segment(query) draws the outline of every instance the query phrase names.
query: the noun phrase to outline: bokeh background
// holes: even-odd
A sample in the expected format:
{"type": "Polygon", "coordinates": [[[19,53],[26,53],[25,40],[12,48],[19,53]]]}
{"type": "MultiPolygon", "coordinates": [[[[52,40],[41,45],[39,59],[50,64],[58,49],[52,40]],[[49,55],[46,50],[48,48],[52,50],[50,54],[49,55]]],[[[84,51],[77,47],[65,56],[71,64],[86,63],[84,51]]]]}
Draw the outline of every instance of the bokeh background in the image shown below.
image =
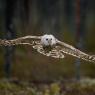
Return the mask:
{"type": "MultiPolygon", "coordinates": [[[[95,54],[95,0],[0,0],[0,38],[3,39],[12,39],[28,35],[35,35],[52,34],[57,38],[60,40],[72,45],[80,49],[89,54],[95,54]]],[[[19,46],[21,45],[13,47],[8,47],[0,46],[0,78],[6,78],[4,77],[22,80],[35,81],[46,82],[59,80],[59,81],[76,79],[89,78],[95,78],[95,64],[81,60],[77,60],[77,59],[71,56],[66,55],[65,59],[56,59],[49,57],[47,57],[38,53],[30,46],[19,46]]]]}

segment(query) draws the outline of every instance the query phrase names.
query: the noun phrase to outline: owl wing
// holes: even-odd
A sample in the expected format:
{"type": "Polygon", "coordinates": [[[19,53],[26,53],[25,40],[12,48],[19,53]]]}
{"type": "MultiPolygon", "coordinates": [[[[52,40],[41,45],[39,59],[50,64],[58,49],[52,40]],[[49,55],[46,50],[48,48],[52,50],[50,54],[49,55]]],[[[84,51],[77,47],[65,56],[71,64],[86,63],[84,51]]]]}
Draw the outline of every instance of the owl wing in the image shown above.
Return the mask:
{"type": "Polygon", "coordinates": [[[41,37],[41,36],[23,36],[25,37],[20,37],[12,40],[8,40],[4,39],[5,40],[0,39],[0,45],[3,46],[7,46],[20,45],[33,45],[31,46],[38,44],[42,44],[40,43],[41,37]]]}
{"type": "Polygon", "coordinates": [[[43,48],[42,44],[41,43],[41,37],[43,36],[23,36],[25,37],[20,37],[12,40],[8,40],[4,39],[5,40],[0,39],[0,46],[8,46],[21,45],[30,45],[40,53],[44,55],[58,58],[60,58],[58,57],[62,58],[65,56],[61,53],[60,53],[57,51],[53,49],[51,49],[53,50],[46,53],[44,49],[43,48]]]}
{"type": "Polygon", "coordinates": [[[63,54],[58,52],[56,49],[52,49],[52,51],[46,52],[45,51],[43,48],[42,44],[41,43],[41,37],[43,36],[23,36],[25,37],[20,37],[12,40],[8,40],[4,39],[5,40],[0,39],[0,45],[3,46],[8,46],[21,45],[30,45],[40,53],[44,55],[53,57],[58,58],[62,58],[65,56],[63,54]]]}
{"type": "Polygon", "coordinates": [[[49,51],[48,52],[46,51],[45,50],[42,45],[38,44],[40,45],[34,45],[33,48],[35,49],[40,53],[44,55],[50,57],[48,56],[55,58],[64,58],[64,54],[55,48],[53,48],[49,51]]]}
{"type": "Polygon", "coordinates": [[[63,53],[74,56],[75,57],[88,61],[93,62],[95,63],[95,56],[87,54],[83,52],[78,49],[77,49],[74,47],[70,45],[65,43],[58,40],[57,39],[57,43],[55,47],[57,49],[62,53],[63,53]]]}

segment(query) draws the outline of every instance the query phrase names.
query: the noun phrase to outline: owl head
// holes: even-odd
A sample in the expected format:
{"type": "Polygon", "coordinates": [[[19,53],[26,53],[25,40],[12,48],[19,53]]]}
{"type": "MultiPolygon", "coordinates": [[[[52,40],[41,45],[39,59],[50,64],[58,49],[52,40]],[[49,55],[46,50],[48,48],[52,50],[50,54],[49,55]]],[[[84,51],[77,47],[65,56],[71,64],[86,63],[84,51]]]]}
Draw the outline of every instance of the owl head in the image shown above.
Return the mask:
{"type": "Polygon", "coordinates": [[[52,46],[56,44],[56,38],[52,35],[45,34],[45,35],[41,37],[41,44],[45,46],[52,46]]]}

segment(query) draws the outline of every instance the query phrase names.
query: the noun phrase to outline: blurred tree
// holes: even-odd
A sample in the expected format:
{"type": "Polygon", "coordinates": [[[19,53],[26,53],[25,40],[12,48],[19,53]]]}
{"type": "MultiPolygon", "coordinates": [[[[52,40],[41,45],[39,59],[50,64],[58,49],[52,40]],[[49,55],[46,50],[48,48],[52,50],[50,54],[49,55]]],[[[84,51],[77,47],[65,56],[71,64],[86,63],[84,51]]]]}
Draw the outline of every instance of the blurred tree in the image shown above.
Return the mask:
{"type": "Polygon", "coordinates": [[[29,19],[29,0],[24,0],[24,7],[25,13],[24,11],[25,15],[25,19],[27,23],[29,19]]]}
{"type": "MultiPolygon", "coordinates": [[[[15,1],[11,0],[6,0],[6,5],[5,18],[5,27],[6,29],[5,34],[5,38],[9,40],[10,39],[14,38],[15,36],[15,32],[13,28],[14,28],[13,21],[14,11],[16,0],[15,1]]],[[[13,60],[14,47],[12,46],[6,46],[5,49],[5,69],[6,77],[10,77],[11,70],[12,58],[13,60]]]]}
{"type": "Polygon", "coordinates": [[[64,12],[63,10],[65,19],[65,24],[67,25],[68,29],[68,31],[73,33],[75,31],[74,28],[75,28],[74,23],[75,15],[74,17],[75,13],[74,11],[75,9],[74,5],[75,7],[75,0],[63,0],[64,2],[64,6],[63,4],[64,8],[64,12]]]}
{"type": "MultiPolygon", "coordinates": [[[[87,10],[86,12],[87,8],[88,0],[77,0],[76,3],[76,44],[77,48],[80,48],[78,49],[83,50],[84,49],[84,45],[86,33],[85,28],[85,22],[86,14],[87,10]]],[[[78,58],[76,61],[76,79],[79,80],[80,78],[80,61],[78,58]]]]}
{"type": "Polygon", "coordinates": [[[68,23],[71,19],[70,20],[72,13],[73,10],[72,9],[72,3],[75,3],[71,1],[73,0],[64,0],[64,14],[66,18],[67,21],[68,19],[68,23]]]}

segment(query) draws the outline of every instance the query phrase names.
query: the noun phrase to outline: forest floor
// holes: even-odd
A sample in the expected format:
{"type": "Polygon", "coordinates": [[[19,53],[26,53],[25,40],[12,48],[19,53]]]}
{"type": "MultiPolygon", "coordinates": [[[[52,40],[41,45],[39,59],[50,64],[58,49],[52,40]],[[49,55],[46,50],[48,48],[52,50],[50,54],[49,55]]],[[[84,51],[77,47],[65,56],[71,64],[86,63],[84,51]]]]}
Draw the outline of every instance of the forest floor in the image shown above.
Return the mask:
{"type": "Polygon", "coordinates": [[[0,95],[95,95],[95,80],[85,79],[87,80],[82,80],[79,82],[66,82],[60,83],[62,82],[56,82],[48,84],[37,84],[26,82],[20,82],[14,81],[14,82],[6,80],[1,80],[0,83],[0,95]]]}

